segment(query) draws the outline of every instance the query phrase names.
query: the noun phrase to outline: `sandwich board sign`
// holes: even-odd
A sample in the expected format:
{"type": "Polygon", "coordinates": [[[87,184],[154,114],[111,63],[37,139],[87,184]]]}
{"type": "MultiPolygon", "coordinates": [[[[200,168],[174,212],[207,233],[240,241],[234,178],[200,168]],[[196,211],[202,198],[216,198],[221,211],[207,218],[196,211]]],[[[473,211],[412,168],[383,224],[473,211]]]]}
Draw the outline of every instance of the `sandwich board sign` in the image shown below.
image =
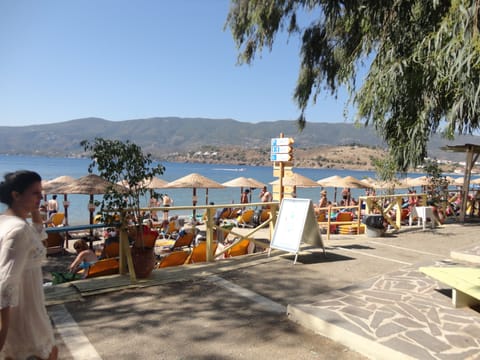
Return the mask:
{"type": "Polygon", "coordinates": [[[311,199],[289,198],[284,198],[281,204],[268,254],[269,257],[272,248],[289,252],[295,253],[294,265],[296,263],[301,242],[308,243],[317,246],[321,246],[325,255],[325,250],[314,211],[311,199]]]}

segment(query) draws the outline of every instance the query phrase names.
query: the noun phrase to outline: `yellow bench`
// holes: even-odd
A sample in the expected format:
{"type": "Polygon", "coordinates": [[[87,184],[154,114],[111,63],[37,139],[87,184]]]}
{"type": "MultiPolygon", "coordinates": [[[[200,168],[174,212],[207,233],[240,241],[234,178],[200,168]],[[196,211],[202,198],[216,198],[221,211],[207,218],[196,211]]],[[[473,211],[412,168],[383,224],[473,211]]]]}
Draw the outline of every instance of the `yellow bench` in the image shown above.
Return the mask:
{"type": "Polygon", "coordinates": [[[480,268],[464,267],[422,267],[418,270],[423,273],[443,283],[452,287],[452,302],[455,307],[474,306],[472,305],[480,304],[480,268]]]}

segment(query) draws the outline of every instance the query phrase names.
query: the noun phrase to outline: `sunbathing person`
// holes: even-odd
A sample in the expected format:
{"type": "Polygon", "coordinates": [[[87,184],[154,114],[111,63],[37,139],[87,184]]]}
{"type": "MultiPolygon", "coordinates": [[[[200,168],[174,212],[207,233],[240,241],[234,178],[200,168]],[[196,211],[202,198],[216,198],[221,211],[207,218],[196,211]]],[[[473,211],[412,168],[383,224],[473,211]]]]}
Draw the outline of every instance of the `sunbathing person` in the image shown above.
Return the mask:
{"type": "Polygon", "coordinates": [[[83,276],[86,276],[88,268],[92,265],[98,261],[97,257],[93,251],[89,247],[85,239],[79,239],[74,244],[74,248],[77,252],[77,256],[75,260],[71,264],[69,267],[69,271],[72,273],[77,273],[82,270],[84,270],[83,276]]]}

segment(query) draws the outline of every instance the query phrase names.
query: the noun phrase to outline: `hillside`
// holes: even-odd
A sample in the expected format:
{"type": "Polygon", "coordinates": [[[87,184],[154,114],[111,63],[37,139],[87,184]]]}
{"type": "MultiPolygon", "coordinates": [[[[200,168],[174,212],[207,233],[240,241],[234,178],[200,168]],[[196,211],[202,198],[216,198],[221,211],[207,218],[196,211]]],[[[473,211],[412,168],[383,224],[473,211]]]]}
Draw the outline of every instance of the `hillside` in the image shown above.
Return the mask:
{"type": "MultiPolygon", "coordinates": [[[[85,155],[79,144],[81,140],[99,137],[124,140],[128,139],[136,143],[159,159],[164,160],[263,164],[269,163],[270,139],[279,136],[280,132],[295,139],[296,159],[295,166],[316,167],[369,167],[370,155],[381,154],[382,142],[372,127],[358,127],[351,123],[308,123],[304,131],[299,132],[295,121],[281,121],[250,123],[226,119],[182,118],[167,117],[119,121],[114,122],[98,118],[89,118],[73,120],[60,123],[19,127],[0,127],[0,154],[39,155],[61,157],[76,157],[85,155]],[[209,156],[196,158],[193,154],[200,152],[217,152],[216,157],[209,156]],[[348,146],[342,149],[346,145],[364,145],[360,152],[348,146]]],[[[459,161],[464,161],[464,154],[447,153],[439,148],[448,144],[480,143],[477,136],[459,136],[454,142],[449,142],[436,135],[429,143],[429,157],[459,161]]]]}

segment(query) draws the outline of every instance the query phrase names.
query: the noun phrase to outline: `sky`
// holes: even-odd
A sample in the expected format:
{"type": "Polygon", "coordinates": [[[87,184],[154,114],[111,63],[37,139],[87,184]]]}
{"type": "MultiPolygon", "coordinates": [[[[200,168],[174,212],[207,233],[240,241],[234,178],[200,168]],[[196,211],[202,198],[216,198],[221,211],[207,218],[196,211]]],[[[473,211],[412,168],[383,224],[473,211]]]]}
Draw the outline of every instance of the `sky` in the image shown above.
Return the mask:
{"type": "MultiPolygon", "coordinates": [[[[267,50],[250,65],[237,65],[238,50],[229,29],[224,28],[230,4],[228,0],[41,0],[1,0],[0,5],[0,126],[21,126],[53,123],[88,117],[98,117],[114,121],[174,116],[225,119],[252,122],[298,119],[299,111],[292,97],[299,69],[299,39],[279,35],[271,53],[267,50]]],[[[354,114],[349,114],[348,120],[344,115],[346,95],[341,91],[337,99],[327,94],[319,96],[316,104],[308,107],[306,114],[308,122],[337,122],[350,121],[354,114]]]]}

